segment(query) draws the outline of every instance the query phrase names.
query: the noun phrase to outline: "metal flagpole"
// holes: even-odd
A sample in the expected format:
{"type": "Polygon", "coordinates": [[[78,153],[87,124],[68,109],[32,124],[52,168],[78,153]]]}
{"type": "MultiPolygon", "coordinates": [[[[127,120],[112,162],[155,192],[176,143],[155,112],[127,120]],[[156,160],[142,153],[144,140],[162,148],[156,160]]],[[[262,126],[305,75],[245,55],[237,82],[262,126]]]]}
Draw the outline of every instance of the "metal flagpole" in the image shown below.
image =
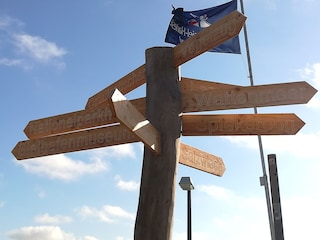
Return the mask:
{"type": "MultiPolygon", "coordinates": [[[[263,149],[262,140],[260,135],[258,135],[258,139],[260,154],[262,169],[263,175],[260,179],[260,185],[265,187],[265,191],[266,199],[268,212],[271,237],[272,240],[275,240],[274,227],[274,225],[272,213],[272,208],[270,198],[270,193],[267,176],[266,171],[264,155],[263,149]]],[[[252,70],[251,60],[250,55],[247,32],[246,23],[245,23],[243,27],[244,33],[245,42],[247,59],[249,75],[250,83],[251,86],[255,85],[254,84],[252,70]]],[[[244,14],[244,9],[243,0],[240,0],[242,14],[244,14]]],[[[254,113],[257,114],[258,112],[256,107],[254,107],[254,113]]]]}

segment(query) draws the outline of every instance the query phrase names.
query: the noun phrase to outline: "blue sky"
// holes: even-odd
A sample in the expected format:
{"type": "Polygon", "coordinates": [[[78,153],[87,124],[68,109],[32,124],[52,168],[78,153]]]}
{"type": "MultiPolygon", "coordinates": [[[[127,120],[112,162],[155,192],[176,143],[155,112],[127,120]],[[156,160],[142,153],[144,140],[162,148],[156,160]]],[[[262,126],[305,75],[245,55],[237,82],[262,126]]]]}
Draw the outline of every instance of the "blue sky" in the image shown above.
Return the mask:
{"type": "MultiPolygon", "coordinates": [[[[145,59],[145,49],[156,46],[172,46],[163,42],[171,16],[172,4],[190,11],[206,8],[226,2],[221,0],[205,1],[124,1],[101,0],[93,1],[29,1],[3,0],[0,4],[0,71],[1,75],[0,102],[2,111],[0,129],[0,240],[32,240],[42,239],[55,240],[133,240],[133,230],[138,201],[143,152],[142,142],[22,161],[16,161],[11,151],[18,141],[26,140],[23,130],[29,121],[84,109],[88,98],[144,63],[145,59]]],[[[192,196],[193,238],[202,240],[217,239],[225,240],[270,239],[269,227],[264,189],[260,185],[259,178],[262,174],[257,137],[182,137],[181,141],[222,158],[227,169],[221,178],[187,167],[179,165],[177,179],[183,176],[191,176],[195,186],[192,196]]],[[[270,84],[284,82],[305,81],[320,90],[320,34],[318,30],[320,1],[315,0],[244,0],[255,84],[270,84]]],[[[308,104],[260,108],[260,113],[296,113],[306,124],[296,136],[276,136],[262,137],[265,156],[271,153],[277,154],[284,229],[285,238],[293,240],[304,239],[319,239],[318,218],[320,211],[319,170],[320,114],[320,98],[318,93],[308,104]]],[[[181,66],[181,75],[185,77],[241,85],[249,85],[243,35],[241,31],[240,38],[243,55],[206,53],[181,66]]],[[[173,240],[186,239],[186,193],[177,186],[174,219],[173,240]]],[[[145,88],[141,87],[126,96],[130,99],[145,96],[145,88]]],[[[252,109],[219,111],[217,113],[253,113],[252,109]]]]}

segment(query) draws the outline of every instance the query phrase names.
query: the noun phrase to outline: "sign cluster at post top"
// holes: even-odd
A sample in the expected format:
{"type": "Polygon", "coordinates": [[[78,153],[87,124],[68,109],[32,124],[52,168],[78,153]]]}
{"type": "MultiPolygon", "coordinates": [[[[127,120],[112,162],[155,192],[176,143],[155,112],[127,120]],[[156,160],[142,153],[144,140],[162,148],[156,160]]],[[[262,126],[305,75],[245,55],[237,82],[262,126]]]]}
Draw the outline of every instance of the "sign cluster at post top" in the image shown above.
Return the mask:
{"type": "MultiPolygon", "coordinates": [[[[29,140],[19,142],[12,151],[13,155],[19,160],[109,146],[142,141],[146,146],[156,154],[161,154],[158,132],[145,117],[146,98],[128,100],[123,96],[146,82],[145,69],[145,63],[135,70],[89,98],[84,110],[59,115],[30,121],[24,131],[29,140]]],[[[187,78],[182,77],[180,82],[182,101],[182,135],[187,136],[251,135],[292,135],[297,133],[305,123],[294,114],[226,114],[210,115],[188,114],[194,112],[284,105],[307,103],[318,91],[305,82],[284,83],[246,87],[187,78]]],[[[176,67],[217,46],[229,39],[239,34],[247,18],[238,11],[234,11],[192,37],[173,48],[173,67],[176,67]]],[[[181,142],[179,163],[219,176],[223,175],[225,167],[221,158],[182,143],[181,142]]]]}

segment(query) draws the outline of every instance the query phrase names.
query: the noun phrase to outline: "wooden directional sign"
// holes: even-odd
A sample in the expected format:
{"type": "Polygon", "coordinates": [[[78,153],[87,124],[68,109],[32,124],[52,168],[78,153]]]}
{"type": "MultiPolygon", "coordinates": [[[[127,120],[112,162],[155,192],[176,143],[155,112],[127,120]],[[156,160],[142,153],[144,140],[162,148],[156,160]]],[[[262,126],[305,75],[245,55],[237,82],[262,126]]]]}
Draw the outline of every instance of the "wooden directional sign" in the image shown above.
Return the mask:
{"type": "Polygon", "coordinates": [[[182,143],[180,145],[180,152],[179,163],[199,170],[213,174],[217,176],[222,176],[226,169],[222,159],[221,158],[198,149],[182,143]]]}
{"type": "MultiPolygon", "coordinates": [[[[218,46],[228,40],[238,35],[245,22],[246,17],[238,11],[235,11],[220,19],[198,33],[194,36],[177,45],[174,49],[173,65],[176,67],[209,50],[218,46]]],[[[89,98],[85,108],[89,108],[96,107],[107,101],[106,97],[116,88],[121,92],[125,94],[145,83],[145,65],[143,65],[138,68],[106,88],[89,98]]]]}
{"type": "Polygon", "coordinates": [[[31,140],[22,141],[18,143],[12,151],[13,155],[19,160],[45,156],[63,153],[73,152],[78,151],[97,148],[116,145],[141,141],[136,136],[123,125],[114,125],[112,126],[99,128],[71,133],[43,138],[31,140]]]}
{"type": "Polygon", "coordinates": [[[125,94],[144,84],[146,80],[145,77],[145,64],[144,64],[139,67],[133,71],[117,81],[107,87],[96,94],[89,98],[85,108],[87,109],[91,108],[96,107],[108,101],[107,97],[111,95],[109,94],[116,88],[124,94],[125,94]]]}
{"type": "Polygon", "coordinates": [[[204,29],[192,37],[184,41],[178,45],[174,49],[174,67],[177,67],[203,53],[209,50],[218,46],[228,40],[238,35],[244,24],[246,19],[246,17],[239,12],[235,11],[218,20],[208,27],[209,28],[204,29]]]}
{"type": "Polygon", "coordinates": [[[306,82],[293,82],[289,83],[285,83],[254,86],[245,87],[221,88],[213,90],[201,91],[195,91],[185,92],[182,96],[183,112],[193,112],[219,110],[243,108],[260,107],[307,103],[317,91],[306,82]]]}
{"type": "Polygon", "coordinates": [[[236,135],[294,135],[304,126],[304,122],[294,114],[222,114],[218,115],[182,115],[182,135],[189,136],[203,136],[236,135]]]}
{"type": "MultiPolygon", "coordinates": [[[[103,106],[88,109],[59,115],[36,120],[30,121],[24,130],[26,136],[30,139],[34,139],[69,132],[82,130],[90,128],[97,127],[118,122],[108,102],[103,104],[103,106]]],[[[140,98],[129,101],[143,114],[145,114],[145,98],[140,98]]]]}
{"type": "Polygon", "coordinates": [[[227,88],[238,87],[240,86],[228,84],[216,82],[201,80],[183,77],[182,77],[180,82],[180,86],[182,95],[189,94],[193,92],[199,92],[217,89],[227,88]]]}
{"type": "MultiPolygon", "coordinates": [[[[30,139],[35,139],[63,133],[82,130],[119,122],[113,113],[109,102],[104,102],[97,107],[49,117],[30,121],[24,130],[26,136],[30,139]]],[[[180,82],[182,94],[187,94],[194,91],[200,91],[232,87],[236,87],[236,85],[225,84],[221,83],[213,82],[182,77],[180,82]]],[[[145,115],[145,108],[146,100],[145,97],[142,98],[130,100],[130,103],[135,106],[142,115],[145,115]]]]}
{"type": "Polygon", "coordinates": [[[111,97],[111,102],[116,116],[118,120],[126,126],[131,131],[151,150],[158,154],[160,153],[160,137],[158,132],[144,116],[125,98],[119,90],[115,89],[111,97]]]}

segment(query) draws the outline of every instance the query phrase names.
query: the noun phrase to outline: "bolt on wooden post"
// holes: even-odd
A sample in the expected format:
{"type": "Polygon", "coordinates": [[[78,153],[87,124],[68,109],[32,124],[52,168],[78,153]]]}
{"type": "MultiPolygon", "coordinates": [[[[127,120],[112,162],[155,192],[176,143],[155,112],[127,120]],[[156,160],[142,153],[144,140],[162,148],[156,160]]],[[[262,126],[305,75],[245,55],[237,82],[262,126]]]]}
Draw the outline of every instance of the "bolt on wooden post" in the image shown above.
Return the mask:
{"type": "Polygon", "coordinates": [[[139,201],[134,234],[134,240],[144,240],[148,239],[157,240],[171,240],[173,220],[173,214],[175,193],[177,164],[179,158],[180,146],[181,121],[180,114],[182,109],[180,85],[179,80],[179,72],[177,67],[173,67],[173,49],[168,47],[154,47],[146,50],[146,117],[154,127],[158,130],[160,138],[160,154],[156,154],[146,147],[144,147],[144,152],[139,201]]]}

